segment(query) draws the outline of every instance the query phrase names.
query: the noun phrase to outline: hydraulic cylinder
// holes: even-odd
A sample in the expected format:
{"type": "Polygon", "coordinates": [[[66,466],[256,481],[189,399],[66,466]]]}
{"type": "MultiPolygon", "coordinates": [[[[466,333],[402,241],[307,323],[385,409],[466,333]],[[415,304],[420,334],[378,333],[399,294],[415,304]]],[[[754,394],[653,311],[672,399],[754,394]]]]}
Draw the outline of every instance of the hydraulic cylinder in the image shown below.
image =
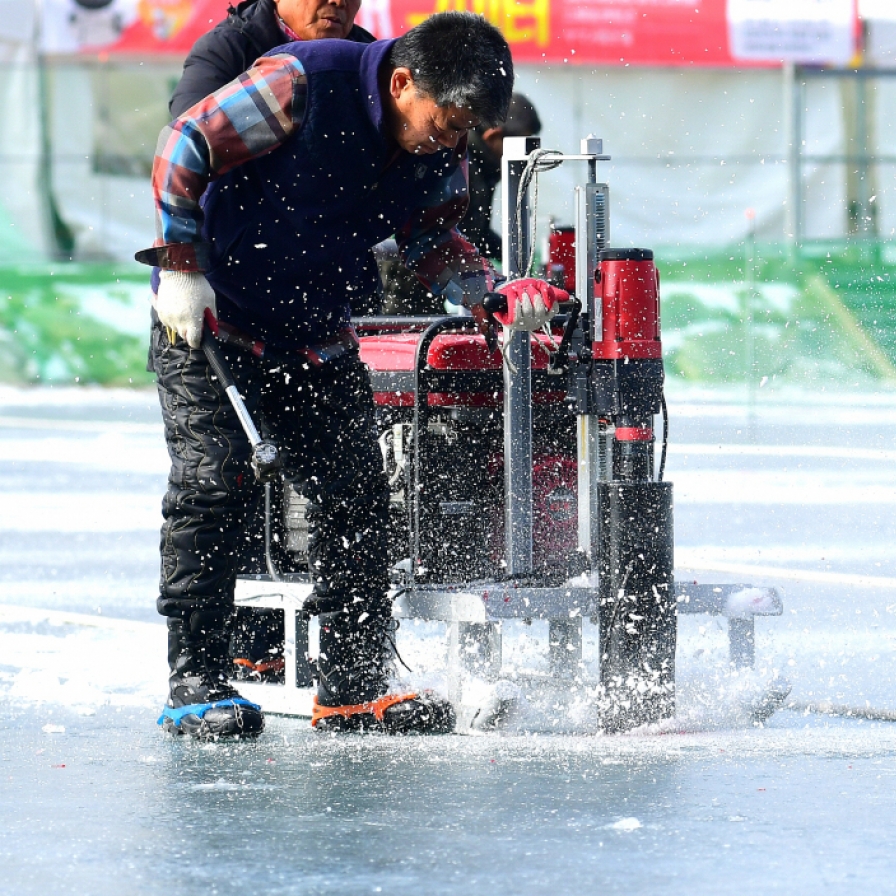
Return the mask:
{"type": "Polygon", "coordinates": [[[605,729],[623,730],[671,716],[675,707],[676,603],[673,576],[673,507],[671,483],[649,481],[631,482],[612,481],[598,484],[601,513],[599,544],[599,615],[600,673],[604,704],[601,710],[605,729]]]}

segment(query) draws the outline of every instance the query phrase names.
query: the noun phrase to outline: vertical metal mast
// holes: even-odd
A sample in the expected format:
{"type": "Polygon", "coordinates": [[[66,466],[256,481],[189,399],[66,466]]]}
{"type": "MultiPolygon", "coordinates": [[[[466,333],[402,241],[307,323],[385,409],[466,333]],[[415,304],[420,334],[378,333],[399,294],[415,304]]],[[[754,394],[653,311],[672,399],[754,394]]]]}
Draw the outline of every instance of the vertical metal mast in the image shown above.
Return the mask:
{"type": "MultiPolygon", "coordinates": [[[[575,188],[575,242],[576,292],[589,325],[585,338],[588,345],[599,339],[602,331],[602,307],[595,294],[595,271],[598,266],[599,251],[609,244],[609,199],[607,185],[597,183],[597,161],[604,158],[602,139],[589,136],[581,140],[581,153],[588,161],[588,179],[586,185],[575,188]]],[[[580,549],[595,559],[598,553],[599,525],[600,514],[597,485],[602,479],[611,478],[606,473],[606,433],[594,408],[590,406],[594,400],[588,391],[588,412],[579,416],[577,422],[578,458],[578,541],[580,549]]]]}
{"type": "MultiPolygon", "coordinates": [[[[506,352],[509,363],[503,365],[504,399],[505,517],[506,560],[508,575],[526,574],[532,570],[532,426],[531,403],[531,350],[529,333],[515,331],[511,337],[506,352]]],[[[509,279],[524,275],[518,259],[527,259],[530,249],[530,224],[528,196],[522,196],[519,220],[516,213],[521,179],[529,154],[540,147],[540,140],[535,137],[505,138],[502,162],[503,271],[509,279]]]]}

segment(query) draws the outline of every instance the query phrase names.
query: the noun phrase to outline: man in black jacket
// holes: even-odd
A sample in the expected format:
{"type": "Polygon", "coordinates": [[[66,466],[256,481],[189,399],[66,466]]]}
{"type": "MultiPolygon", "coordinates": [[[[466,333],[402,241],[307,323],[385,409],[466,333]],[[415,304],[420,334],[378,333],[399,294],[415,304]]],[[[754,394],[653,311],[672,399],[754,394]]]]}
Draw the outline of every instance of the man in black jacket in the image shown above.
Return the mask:
{"type": "MultiPolygon", "coordinates": [[[[244,73],[261,57],[276,47],[298,40],[343,39],[365,44],[373,43],[375,37],[353,23],[363,0],[244,0],[228,7],[228,16],[197,40],[184,62],[183,73],[169,102],[169,109],[172,119],[176,119],[195,105],[244,73]]],[[[355,313],[370,313],[380,307],[380,295],[355,297],[353,303],[355,313]]],[[[262,643],[264,633],[259,630],[254,647],[260,655],[266,653],[266,642],[262,643]]],[[[156,363],[150,355],[149,366],[162,380],[164,371],[156,369],[156,363]]],[[[376,264],[371,252],[369,264],[372,268],[376,264]]]]}
{"type": "Polygon", "coordinates": [[[169,104],[170,114],[175,118],[250,68],[259,57],[276,47],[295,40],[311,40],[325,38],[346,39],[364,44],[374,42],[374,36],[353,23],[362,0],[244,0],[236,8],[230,7],[228,17],[196,42],[185,61],[183,73],[169,104]]]}
{"type": "MultiPolygon", "coordinates": [[[[344,39],[369,45],[377,38],[353,23],[363,0],[244,0],[235,8],[230,5],[228,17],[196,41],[185,61],[182,75],[168,105],[172,119],[177,118],[193,106],[249,69],[257,59],[274,48],[295,40],[344,39]]],[[[369,296],[355,296],[351,302],[354,315],[378,313],[383,297],[377,293],[369,296]]],[[[367,263],[372,269],[377,265],[372,252],[367,263]]]]}
{"type": "Polygon", "coordinates": [[[491,228],[493,196],[501,179],[501,161],[503,154],[503,142],[505,137],[537,136],[541,130],[541,124],[538,114],[530,100],[522,94],[513,93],[506,122],[490,127],[480,126],[470,132],[468,145],[470,206],[461,226],[464,234],[484,257],[500,260],[502,252],[502,237],[491,228]]]}

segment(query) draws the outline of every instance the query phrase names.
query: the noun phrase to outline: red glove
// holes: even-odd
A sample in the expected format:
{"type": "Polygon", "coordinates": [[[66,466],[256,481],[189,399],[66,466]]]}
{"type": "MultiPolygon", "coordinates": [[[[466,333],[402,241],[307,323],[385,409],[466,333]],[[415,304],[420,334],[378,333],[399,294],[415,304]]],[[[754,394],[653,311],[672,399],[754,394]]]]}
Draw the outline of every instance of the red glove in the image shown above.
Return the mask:
{"type": "Polygon", "coordinates": [[[558,303],[569,299],[569,295],[566,291],[552,286],[545,281],[533,278],[524,278],[504,282],[496,290],[507,298],[507,311],[496,312],[494,316],[503,326],[513,329],[533,332],[541,329],[556,313],[558,303]]]}

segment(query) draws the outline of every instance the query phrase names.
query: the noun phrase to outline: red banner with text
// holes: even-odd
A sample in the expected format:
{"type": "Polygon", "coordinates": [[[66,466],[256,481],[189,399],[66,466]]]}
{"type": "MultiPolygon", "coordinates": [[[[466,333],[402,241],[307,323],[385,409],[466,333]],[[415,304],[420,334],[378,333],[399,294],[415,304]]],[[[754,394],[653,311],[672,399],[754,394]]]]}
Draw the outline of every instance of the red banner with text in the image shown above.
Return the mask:
{"type": "Polygon", "coordinates": [[[735,63],[729,54],[726,21],[726,0],[631,0],[611,2],[603,0],[391,0],[392,21],[399,34],[434,12],[452,9],[465,9],[482,14],[500,28],[511,45],[515,61],[601,65],[696,65],[729,66],[735,63]]]}
{"type": "MultiPolygon", "coordinates": [[[[790,0],[781,7],[778,0],[363,0],[357,22],[380,38],[400,35],[432,14],[452,10],[478,12],[499,27],[511,45],[516,62],[605,66],[697,66],[720,67],[775,64],[794,55],[786,47],[803,45],[819,47],[819,61],[843,62],[854,49],[858,28],[854,0],[790,0]],[[788,44],[781,43],[779,35],[787,36],[788,44]]],[[[186,53],[200,35],[226,16],[228,0],[110,0],[101,6],[81,0],[45,0],[45,15],[60,14],[59,27],[46,33],[59,34],[60,45],[45,47],[50,51],[149,55],[186,53]]]]}

